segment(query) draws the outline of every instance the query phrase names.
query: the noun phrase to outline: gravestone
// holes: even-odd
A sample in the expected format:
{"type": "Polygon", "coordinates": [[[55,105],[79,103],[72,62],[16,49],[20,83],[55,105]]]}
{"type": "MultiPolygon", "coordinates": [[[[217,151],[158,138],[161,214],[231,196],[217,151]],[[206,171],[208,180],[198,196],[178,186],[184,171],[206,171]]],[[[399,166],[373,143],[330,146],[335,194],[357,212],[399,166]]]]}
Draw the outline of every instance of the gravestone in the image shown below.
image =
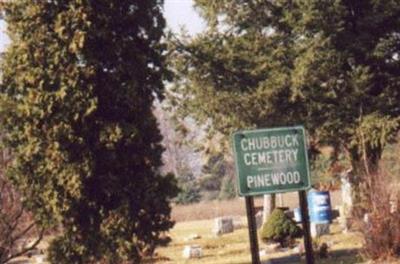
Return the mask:
{"type": "Polygon", "coordinates": [[[341,191],[342,205],[340,209],[340,214],[339,221],[340,225],[344,231],[345,232],[346,232],[350,229],[351,212],[353,208],[353,198],[352,187],[350,181],[352,171],[351,169],[344,172],[340,175],[341,181],[341,191]]]}
{"type": "Polygon", "coordinates": [[[256,221],[256,225],[257,229],[261,228],[263,223],[264,218],[264,214],[263,211],[259,211],[256,215],[255,217],[256,221]]]}
{"type": "Polygon", "coordinates": [[[342,203],[344,216],[347,217],[351,214],[351,211],[353,206],[352,187],[350,182],[351,170],[346,171],[340,175],[341,181],[341,193],[342,203]]]}
{"type": "Polygon", "coordinates": [[[314,238],[319,237],[323,235],[331,233],[330,232],[330,224],[328,223],[315,223],[311,222],[310,224],[310,228],[311,236],[314,238]]]}
{"type": "Polygon", "coordinates": [[[214,227],[212,231],[214,235],[220,235],[233,232],[234,231],[233,218],[231,217],[218,217],[220,218],[216,218],[214,222],[214,227]]]}
{"type": "Polygon", "coordinates": [[[196,258],[201,258],[203,255],[202,248],[198,245],[188,245],[190,246],[185,246],[183,252],[183,257],[187,259],[196,258]]]}

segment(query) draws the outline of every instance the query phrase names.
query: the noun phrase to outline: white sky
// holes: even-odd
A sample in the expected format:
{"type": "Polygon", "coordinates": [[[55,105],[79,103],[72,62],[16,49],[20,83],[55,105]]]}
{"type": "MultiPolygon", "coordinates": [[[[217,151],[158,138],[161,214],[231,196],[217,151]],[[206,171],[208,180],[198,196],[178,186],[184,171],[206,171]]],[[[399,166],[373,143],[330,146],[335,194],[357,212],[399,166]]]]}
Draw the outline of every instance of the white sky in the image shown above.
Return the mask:
{"type": "MultiPolygon", "coordinates": [[[[204,23],[197,13],[193,9],[193,0],[165,0],[164,8],[165,14],[164,14],[167,21],[168,28],[175,32],[179,32],[181,26],[184,26],[187,31],[192,35],[201,32],[204,27],[205,27],[204,23]]],[[[8,39],[4,31],[5,29],[5,25],[4,21],[0,20],[0,51],[3,51],[5,46],[8,42],[8,39]]]]}
{"type": "Polygon", "coordinates": [[[188,31],[192,35],[201,32],[205,26],[204,22],[194,10],[193,5],[193,0],[165,0],[165,4],[164,7],[165,11],[165,15],[167,22],[167,26],[173,30],[174,32],[178,32],[180,30],[180,26],[184,26],[188,31]]]}
{"type": "Polygon", "coordinates": [[[5,29],[5,22],[2,20],[0,20],[0,52],[3,51],[4,47],[8,42],[8,39],[4,31],[5,29]]]}

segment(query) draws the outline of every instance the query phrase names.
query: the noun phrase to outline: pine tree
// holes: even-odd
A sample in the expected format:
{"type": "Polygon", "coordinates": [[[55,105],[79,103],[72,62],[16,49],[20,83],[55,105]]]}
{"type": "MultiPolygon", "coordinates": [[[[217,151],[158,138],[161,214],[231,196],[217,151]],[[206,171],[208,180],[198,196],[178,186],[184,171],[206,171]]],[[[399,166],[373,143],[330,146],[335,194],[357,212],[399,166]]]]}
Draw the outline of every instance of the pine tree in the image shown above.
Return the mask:
{"type": "Polygon", "coordinates": [[[200,201],[201,200],[201,196],[200,189],[198,185],[197,181],[189,167],[185,165],[185,166],[181,168],[178,170],[180,174],[181,175],[177,175],[178,182],[178,186],[180,190],[175,200],[176,204],[187,204],[196,203],[200,201]]]}
{"type": "Polygon", "coordinates": [[[25,202],[44,226],[61,226],[64,234],[54,239],[50,248],[51,263],[93,263],[99,261],[110,263],[120,263],[125,260],[139,262],[145,252],[151,253],[159,241],[159,233],[172,228],[169,201],[176,193],[175,183],[171,176],[164,176],[160,174],[162,148],[160,144],[161,137],[151,108],[155,97],[162,97],[163,80],[166,76],[163,53],[165,48],[160,41],[165,23],[162,13],[162,0],[142,1],[137,0],[105,1],[88,0],[48,1],[11,1],[2,7],[8,26],[8,33],[12,41],[3,58],[1,92],[4,98],[14,106],[3,123],[7,145],[12,149],[14,161],[9,174],[25,198],[25,202]]]}
{"type": "Polygon", "coordinates": [[[393,140],[400,127],[400,98],[399,79],[400,65],[399,61],[400,47],[399,43],[400,7],[397,1],[372,0],[368,1],[346,0],[276,1],[270,0],[264,1],[196,0],[197,8],[208,23],[207,31],[193,39],[185,37],[171,40],[176,51],[171,56],[176,75],[181,78],[172,92],[183,114],[190,114],[203,123],[210,119],[213,128],[227,136],[236,129],[304,124],[310,134],[310,142],[313,150],[322,145],[335,146],[335,154],[345,150],[354,170],[353,184],[358,189],[363,178],[376,172],[382,151],[387,143],[393,140]]]}
{"type": "MultiPolygon", "coordinates": [[[[361,202],[370,191],[363,186],[363,182],[367,181],[366,177],[373,177],[379,170],[379,163],[384,147],[394,139],[400,128],[400,110],[398,106],[400,99],[399,79],[400,61],[398,56],[400,49],[399,27],[400,23],[400,5],[395,1],[316,1],[302,2],[298,1],[292,14],[297,13],[297,21],[288,22],[295,36],[303,38],[296,43],[296,58],[292,75],[292,85],[293,97],[302,102],[308,116],[306,120],[310,129],[321,144],[329,144],[346,151],[354,171],[350,179],[353,184],[356,203],[361,202]]],[[[360,204],[356,207],[368,208],[369,204],[360,204]]]]}

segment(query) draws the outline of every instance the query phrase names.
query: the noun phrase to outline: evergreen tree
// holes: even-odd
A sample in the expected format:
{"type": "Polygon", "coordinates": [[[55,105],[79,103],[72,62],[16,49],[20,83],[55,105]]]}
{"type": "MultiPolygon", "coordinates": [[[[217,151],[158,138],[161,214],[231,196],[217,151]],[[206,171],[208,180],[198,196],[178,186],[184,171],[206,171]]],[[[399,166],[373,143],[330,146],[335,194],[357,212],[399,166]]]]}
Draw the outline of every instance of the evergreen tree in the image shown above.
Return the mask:
{"type": "MultiPolygon", "coordinates": [[[[400,101],[399,77],[400,63],[399,57],[400,45],[399,31],[400,19],[400,4],[396,1],[374,1],[311,1],[297,4],[296,11],[299,15],[298,23],[290,23],[297,36],[306,36],[295,45],[297,55],[292,76],[292,84],[294,97],[303,102],[308,116],[308,125],[318,137],[321,142],[342,147],[347,153],[354,169],[351,179],[356,189],[354,194],[362,196],[370,191],[360,189],[364,179],[377,173],[382,152],[387,143],[392,141],[400,127],[400,110],[398,106],[400,101]]],[[[358,201],[363,197],[356,197],[358,201]]]]}
{"type": "Polygon", "coordinates": [[[322,145],[331,145],[337,149],[335,153],[345,150],[354,168],[352,181],[357,189],[363,178],[376,172],[384,145],[393,139],[399,129],[400,103],[399,77],[400,67],[400,47],[399,43],[400,7],[397,1],[372,0],[364,1],[350,0],[268,1],[196,0],[197,8],[208,23],[207,32],[194,38],[184,38],[172,41],[176,50],[172,55],[176,75],[181,77],[172,93],[185,102],[176,101],[184,114],[189,113],[202,122],[211,118],[213,128],[228,136],[232,131],[243,128],[270,127],[303,123],[309,131],[312,150],[322,145]]]}
{"type": "Polygon", "coordinates": [[[217,191],[221,190],[222,182],[226,172],[225,167],[224,155],[221,153],[216,153],[216,154],[208,156],[206,161],[202,168],[202,175],[199,179],[199,183],[202,189],[206,191],[217,191]]]}
{"type": "Polygon", "coordinates": [[[222,181],[221,186],[222,184],[221,189],[218,198],[224,200],[232,199],[236,197],[237,195],[237,190],[234,179],[228,176],[225,176],[222,181]]]}
{"type": "Polygon", "coordinates": [[[188,166],[184,166],[184,167],[179,169],[179,175],[177,175],[178,182],[178,186],[180,190],[175,200],[177,204],[187,204],[196,203],[200,201],[201,199],[200,189],[196,180],[191,170],[188,166]]]}
{"type": "Polygon", "coordinates": [[[160,42],[165,24],[162,14],[162,0],[142,1],[138,0],[102,1],[91,0],[45,1],[20,0],[7,2],[2,8],[8,25],[8,33],[12,41],[3,58],[1,91],[2,95],[13,107],[3,123],[6,144],[13,150],[14,160],[9,174],[24,197],[26,204],[44,226],[62,226],[63,235],[55,238],[50,247],[50,259],[52,263],[120,263],[125,260],[139,262],[144,253],[151,253],[159,241],[160,233],[171,228],[169,199],[177,193],[173,177],[160,175],[162,148],[160,144],[161,136],[151,109],[155,97],[162,97],[163,85],[162,80],[166,76],[163,53],[165,47],[160,42]]]}

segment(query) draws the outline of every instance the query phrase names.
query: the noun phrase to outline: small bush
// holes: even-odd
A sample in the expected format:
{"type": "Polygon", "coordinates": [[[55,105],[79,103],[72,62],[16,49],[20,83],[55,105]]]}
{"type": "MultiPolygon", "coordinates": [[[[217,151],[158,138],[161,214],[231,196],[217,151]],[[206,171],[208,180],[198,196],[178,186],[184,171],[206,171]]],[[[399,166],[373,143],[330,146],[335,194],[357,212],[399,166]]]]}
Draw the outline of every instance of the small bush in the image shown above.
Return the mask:
{"type": "Polygon", "coordinates": [[[188,204],[197,203],[201,200],[201,194],[199,188],[193,184],[186,184],[181,187],[180,186],[180,191],[175,199],[176,204],[184,205],[188,204]]]}
{"type": "Polygon", "coordinates": [[[369,204],[367,215],[361,225],[361,231],[364,237],[364,248],[363,252],[366,257],[378,261],[388,261],[392,259],[400,257],[400,196],[397,189],[393,188],[394,184],[389,181],[390,177],[381,173],[379,173],[368,178],[367,183],[370,191],[367,195],[367,201],[369,204]]]}
{"type": "Polygon", "coordinates": [[[227,200],[235,198],[237,195],[236,188],[234,182],[234,180],[229,177],[224,177],[224,178],[222,181],[222,186],[219,195],[219,199],[223,200],[227,200]]]}
{"type": "Polygon", "coordinates": [[[275,209],[272,213],[268,219],[263,225],[261,229],[260,234],[262,241],[266,243],[271,242],[278,242],[282,247],[289,246],[293,244],[294,238],[300,237],[302,235],[302,231],[300,227],[296,225],[296,224],[292,219],[285,215],[282,209],[275,209]]]}
{"type": "Polygon", "coordinates": [[[200,201],[201,200],[201,196],[200,189],[196,180],[192,172],[188,171],[184,171],[178,178],[178,182],[179,192],[175,199],[176,204],[180,204],[182,205],[196,203],[200,201]]]}

